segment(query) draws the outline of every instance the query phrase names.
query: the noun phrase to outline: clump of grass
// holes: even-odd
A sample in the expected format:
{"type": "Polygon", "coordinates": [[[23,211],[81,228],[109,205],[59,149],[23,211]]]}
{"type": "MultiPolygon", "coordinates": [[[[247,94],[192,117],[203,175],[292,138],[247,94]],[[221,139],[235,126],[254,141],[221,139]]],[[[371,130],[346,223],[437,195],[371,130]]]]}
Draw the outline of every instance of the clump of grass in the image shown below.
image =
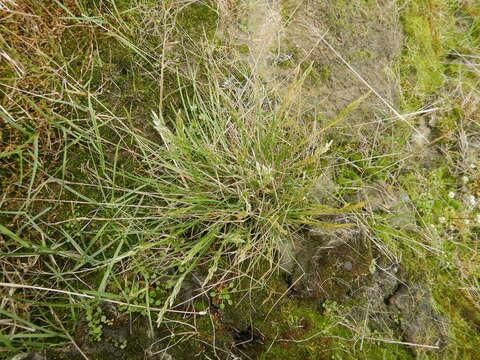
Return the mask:
{"type": "MultiPolygon", "coordinates": [[[[106,231],[105,226],[112,230],[110,234],[118,246],[112,258],[131,258],[148,249],[156,248],[155,259],[148,261],[167,274],[175,276],[176,284],[167,302],[168,306],[172,305],[186,275],[199,266],[209,271],[205,283],[214,277],[221,261],[235,267],[244,265],[244,270],[251,274],[258,264],[268,262],[272,271],[278,254],[307,224],[323,225],[319,217],[344,211],[317,204],[310,194],[322,173],[322,155],[328,149],[321,140],[321,131],[308,127],[286,109],[275,112],[263,112],[257,101],[235,100],[210,73],[206,85],[193,78],[189,91],[180,91],[181,106],[169,112],[170,117],[164,117],[163,112],[152,111],[151,121],[155,136],[145,136],[131,124],[109,115],[98,113],[91,109],[88,119],[66,119],[58,123],[71,138],[83,145],[87,151],[96,183],[96,192],[103,197],[99,201],[77,193],[96,214],[87,220],[90,225],[79,231],[87,235],[95,225],[106,231]],[[121,166],[126,160],[131,166],[121,166]]],[[[104,290],[109,275],[105,275],[100,290],[104,290]]]]}
{"type": "MultiPolygon", "coordinates": [[[[43,339],[60,344],[70,339],[85,298],[107,299],[129,305],[139,300],[130,291],[133,274],[140,276],[146,293],[155,288],[169,291],[160,310],[161,316],[174,306],[184,280],[194,269],[202,269],[206,274],[204,285],[229,275],[234,271],[265,278],[278,267],[277,259],[308,225],[332,226],[321,221],[322,216],[349,211],[352,207],[336,209],[319,204],[310,193],[323,171],[324,154],[328,149],[320,130],[309,124],[286,103],[274,111],[263,111],[262,86],[255,82],[253,74],[243,73],[242,80],[226,87],[225,68],[206,57],[198,60],[204,75],[198,76],[184,67],[175,68],[165,60],[170,54],[152,51],[152,42],[169,44],[168,32],[158,31],[133,43],[137,35],[128,21],[145,21],[142,6],[120,13],[114,3],[106,4],[105,17],[80,3],[76,6],[55,8],[63,22],[58,25],[60,39],[75,38],[80,32],[82,41],[75,44],[56,42],[58,34],[46,34],[52,47],[39,48],[34,44],[10,41],[8,48],[30,46],[36,50],[33,65],[23,61],[28,58],[20,54],[15,59],[33,78],[39,71],[37,63],[43,65],[41,73],[46,80],[33,91],[26,91],[20,83],[9,87],[7,106],[0,111],[8,126],[23,130],[29,120],[44,118],[59,150],[54,157],[49,155],[41,127],[28,127],[21,146],[4,154],[7,158],[21,154],[28,167],[28,177],[19,180],[20,193],[8,192],[1,220],[8,219],[0,228],[2,252],[7,255],[1,262],[5,283],[30,286],[22,290],[12,290],[9,300],[2,303],[1,314],[9,321],[0,338],[7,349],[41,347],[43,339]],[[150,117],[138,119],[138,113],[125,105],[124,117],[102,92],[107,87],[98,72],[104,64],[97,45],[115,41],[145,74],[161,81],[156,94],[157,106],[140,113],[151,113],[150,117]],[[166,87],[167,72],[179,77],[166,87]],[[70,66],[77,60],[81,66],[70,66]],[[164,282],[169,286],[155,285],[164,282]]],[[[176,17],[173,9],[158,9],[166,23],[176,17]]],[[[154,308],[145,295],[146,302],[138,307],[143,310],[154,308]]],[[[31,4],[26,1],[24,11],[31,11],[31,4]]],[[[12,72],[8,82],[16,82],[12,72]]]]}

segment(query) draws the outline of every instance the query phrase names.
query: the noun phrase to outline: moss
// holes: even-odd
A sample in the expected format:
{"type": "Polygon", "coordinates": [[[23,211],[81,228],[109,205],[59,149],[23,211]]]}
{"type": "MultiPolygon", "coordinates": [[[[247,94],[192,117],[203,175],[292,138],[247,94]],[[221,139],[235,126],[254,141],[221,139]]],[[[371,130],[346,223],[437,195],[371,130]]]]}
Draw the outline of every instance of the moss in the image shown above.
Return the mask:
{"type": "Polygon", "coordinates": [[[245,44],[242,44],[237,47],[237,48],[240,54],[244,54],[245,55],[249,54],[250,50],[249,51],[249,46],[245,44]]]}
{"type": "Polygon", "coordinates": [[[480,321],[478,305],[465,289],[461,289],[461,284],[457,281],[460,279],[453,279],[451,269],[442,268],[439,272],[438,259],[433,257],[425,260],[421,268],[417,267],[411,270],[417,274],[420,270],[424,275],[429,277],[428,281],[436,285],[432,289],[432,297],[434,301],[435,309],[444,317],[446,325],[445,328],[448,340],[444,342],[442,351],[435,356],[427,357],[425,358],[439,359],[450,358],[471,360],[479,358],[480,339],[477,335],[480,327],[480,321]],[[437,268],[435,272],[430,271],[437,268]]]}
{"type": "Polygon", "coordinates": [[[433,39],[431,24],[424,16],[420,9],[418,9],[418,5],[412,5],[414,8],[413,13],[407,16],[405,22],[405,32],[408,37],[412,38],[409,42],[411,46],[405,55],[408,59],[410,71],[416,80],[416,86],[421,94],[429,94],[438,90],[443,85],[442,66],[441,59],[438,55],[433,39]]]}
{"type": "Polygon", "coordinates": [[[282,19],[285,23],[289,21],[296,8],[298,4],[296,0],[281,0],[281,4],[280,13],[282,17],[282,19]]]}
{"type": "Polygon", "coordinates": [[[312,77],[314,81],[318,82],[320,84],[330,79],[331,73],[332,71],[330,67],[326,65],[318,63],[319,62],[314,62],[312,67],[311,70],[310,76],[312,77]]]}
{"type": "Polygon", "coordinates": [[[474,26],[468,28],[466,32],[459,29],[460,25],[457,19],[462,18],[461,12],[454,2],[445,2],[437,0],[421,0],[407,3],[402,18],[403,25],[406,37],[403,59],[404,67],[402,71],[402,78],[410,80],[416,89],[411,89],[414,95],[425,96],[437,93],[442,87],[446,79],[445,74],[451,65],[445,65],[445,59],[449,52],[455,49],[459,51],[466,50],[469,41],[465,42],[466,38],[471,41],[474,26]]]}
{"type": "Polygon", "coordinates": [[[197,1],[191,3],[183,8],[177,16],[177,25],[182,29],[187,32],[190,37],[195,40],[200,40],[205,38],[212,39],[214,35],[217,26],[218,16],[215,3],[214,1],[197,1]]]}
{"type": "Polygon", "coordinates": [[[265,336],[266,348],[257,358],[262,359],[358,359],[361,353],[362,358],[375,359],[413,359],[412,355],[407,348],[400,345],[389,344],[378,342],[365,341],[362,350],[354,350],[353,342],[356,334],[337,323],[337,312],[342,310],[337,305],[333,304],[323,311],[317,308],[313,303],[290,299],[284,299],[274,313],[272,313],[267,323],[261,322],[256,324],[265,336]]]}

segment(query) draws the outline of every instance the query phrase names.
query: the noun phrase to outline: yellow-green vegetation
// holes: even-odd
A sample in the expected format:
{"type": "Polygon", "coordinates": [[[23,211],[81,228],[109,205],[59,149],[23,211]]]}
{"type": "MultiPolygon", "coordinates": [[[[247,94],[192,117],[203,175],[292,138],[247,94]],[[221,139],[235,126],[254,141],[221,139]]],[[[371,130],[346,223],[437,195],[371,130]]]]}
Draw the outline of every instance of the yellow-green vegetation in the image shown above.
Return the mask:
{"type": "MultiPolygon", "coordinates": [[[[275,335],[269,344],[270,349],[258,358],[263,359],[296,359],[300,358],[309,359],[356,359],[360,358],[369,359],[382,359],[386,358],[405,359],[412,359],[411,353],[401,346],[393,344],[387,344],[380,341],[376,342],[367,339],[363,345],[355,346],[354,340],[359,335],[339,324],[342,317],[342,310],[336,303],[325,303],[322,316],[318,310],[312,310],[312,305],[295,302],[287,302],[279,308],[279,314],[288,314],[288,317],[280,317],[269,322],[269,326],[275,327],[275,335]]],[[[369,334],[373,337],[379,334],[369,334]]]]}
{"type": "Polygon", "coordinates": [[[405,9],[402,18],[406,35],[401,63],[404,110],[438,108],[433,114],[422,118],[415,124],[420,129],[426,121],[430,127],[429,144],[415,149],[416,164],[408,163],[408,172],[398,177],[400,183],[407,191],[417,211],[417,224],[421,227],[414,253],[404,258],[404,262],[416,276],[426,276],[433,292],[436,305],[449,322],[450,349],[452,358],[471,359],[478,357],[477,318],[479,299],[478,277],[480,272],[478,253],[479,220],[478,193],[479,159],[474,148],[478,146],[479,122],[479,96],[480,78],[478,70],[479,49],[480,5],[476,1],[454,2],[433,0],[404,2],[405,9]],[[426,163],[425,157],[430,158],[426,163]]]}
{"type": "MultiPolygon", "coordinates": [[[[477,1],[399,0],[395,8],[404,34],[395,70],[400,86],[396,105],[403,119],[382,119],[386,126],[368,139],[351,137],[353,125],[340,122],[351,112],[358,117],[371,115],[354,104],[331,121],[317,114],[315,106],[296,108],[303,86],[320,87],[334,79],[333,70],[318,58],[301,58],[295,42],[287,38],[277,48],[289,50],[285,60],[267,59],[262,66],[276,66],[288,75],[279,94],[255,74],[255,67],[245,62],[252,45],[246,41],[224,43],[214,35],[229,7],[253,6],[253,2],[176,1],[128,0],[0,0],[0,358],[10,359],[17,354],[35,351],[50,358],[62,358],[81,349],[102,349],[90,358],[112,356],[109,346],[126,358],[137,359],[169,349],[178,359],[190,359],[193,353],[221,359],[236,356],[264,359],[474,359],[480,358],[480,252],[478,248],[480,221],[480,7],[477,1]],[[392,315],[398,327],[387,330],[370,326],[368,316],[360,322],[351,314],[355,306],[371,300],[317,295],[304,300],[294,288],[306,273],[325,270],[305,269],[300,278],[289,277],[301,265],[294,256],[312,228],[338,228],[362,226],[371,255],[356,273],[355,264],[327,261],[333,280],[357,292],[371,285],[361,282],[368,276],[374,279],[384,257],[402,266],[402,279],[424,286],[431,295],[443,338],[439,343],[413,343],[397,329],[408,320],[392,315]],[[386,198],[401,198],[405,207],[363,206],[361,191],[380,184],[386,198]],[[325,174],[332,174],[329,196],[316,196],[325,174]]],[[[338,38],[356,36],[363,28],[348,29],[350,13],[369,14],[376,1],[331,1],[338,38]]],[[[316,2],[290,0],[277,3],[285,26],[302,7],[316,2]]],[[[366,48],[348,56],[348,61],[369,63],[375,51],[366,48]]],[[[260,18],[256,36],[266,32],[260,18]]],[[[384,294],[385,305],[394,294],[384,294]]]]}
{"type": "Polygon", "coordinates": [[[89,334],[94,341],[102,341],[103,329],[104,325],[111,325],[113,324],[112,320],[108,319],[106,315],[103,312],[101,307],[97,305],[96,307],[92,306],[87,308],[86,314],[86,318],[88,322],[89,334]]]}

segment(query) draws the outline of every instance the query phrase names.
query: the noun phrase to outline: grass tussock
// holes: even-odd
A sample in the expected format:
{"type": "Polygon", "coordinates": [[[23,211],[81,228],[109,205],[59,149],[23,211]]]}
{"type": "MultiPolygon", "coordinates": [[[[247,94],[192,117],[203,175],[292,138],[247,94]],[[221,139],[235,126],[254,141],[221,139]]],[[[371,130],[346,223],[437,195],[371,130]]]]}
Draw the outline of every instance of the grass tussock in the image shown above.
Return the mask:
{"type": "MultiPolygon", "coordinates": [[[[242,75],[243,81],[234,81],[207,55],[199,61],[200,65],[186,63],[175,66],[168,62],[169,52],[152,50],[152,42],[168,44],[175,28],[168,23],[176,20],[183,8],[174,3],[153,9],[166,25],[150,31],[152,17],[144,17],[147,3],[121,11],[114,2],[105,2],[96,7],[78,3],[55,3],[38,8],[25,0],[2,14],[9,20],[2,26],[4,51],[10,53],[3,71],[1,116],[4,122],[2,141],[7,141],[2,172],[19,176],[5,182],[2,203],[2,292],[10,295],[2,301],[1,313],[6,321],[0,338],[5,349],[36,348],[48,337],[67,342],[85,306],[94,298],[140,307],[148,314],[155,307],[161,321],[165,313],[172,310],[185,278],[199,269],[205,273],[203,283],[207,291],[218,281],[238,275],[266,279],[278,266],[278,259],[307,225],[339,226],[322,222],[321,216],[351,211],[353,207],[333,208],[319,204],[311,193],[323,171],[324,155],[329,148],[315,124],[304,123],[298,112],[289,107],[288,99],[275,111],[263,110],[266,96],[259,97],[263,87],[248,72],[242,75]],[[19,35],[35,28],[35,23],[24,22],[30,16],[38,17],[41,25],[55,18],[55,26],[45,28],[41,38],[19,35]],[[144,91],[121,76],[126,66],[139,77],[146,76],[144,91]],[[119,85],[135,98],[124,101],[119,112],[118,98],[112,96],[119,85]],[[154,301],[144,296],[153,285],[163,294],[154,301]],[[149,94],[147,105],[155,104],[147,111],[139,103],[149,94]],[[139,275],[142,279],[141,286],[133,285],[139,275]],[[119,57],[113,47],[120,47],[123,55],[119,57]],[[104,72],[116,67],[121,73],[104,72]]],[[[189,53],[194,44],[173,47],[189,53]]]]}
{"type": "MultiPolygon", "coordinates": [[[[311,227],[345,227],[331,215],[344,214],[363,207],[339,199],[361,199],[362,190],[381,189],[371,195],[373,206],[363,209],[357,220],[365,226],[371,261],[356,280],[380,274],[383,258],[400,267],[409,281],[425,285],[446,336],[446,345],[408,343],[401,337],[383,338],[365,322],[348,322],[349,304],[323,303],[324,312],[285,296],[291,288],[271,291],[268,311],[283,333],[271,333],[272,323],[257,324],[272,342],[262,356],[299,358],[336,348],[333,357],[357,358],[356,343],[369,343],[373,356],[400,353],[403,358],[477,358],[480,263],[478,245],[480,182],[479,169],[480,8],[474,1],[398,1],[404,37],[397,70],[401,86],[399,105],[403,122],[383,118],[358,120],[376,126],[361,141],[350,135],[344,120],[357,109],[368,93],[331,119],[317,118],[316,105],[299,109],[301,95],[315,92],[308,84],[319,86],[334,83],[335,73],[312,82],[311,54],[295,66],[294,50],[286,55],[293,71],[285,75],[284,89],[275,93],[248,65],[248,40],[236,47],[235,41],[218,32],[232,29],[219,27],[220,6],[213,1],[90,0],[0,0],[0,358],[9,358],[19,352],[76,345],[79,324],[84,324],[93,343],[105,340],[101,330],[113,324],[102,304],[115,304],[120,314],[132,318],[142,314],[150,326],[184,326],[168,331],[194,337],[204,329],[215,353],[215,317],[239,295],[252,298],[252,288],[267,288],[267,282],[284,264],[298,266],[291,252],[311,227]],[[197,282],[195,296],[184,289],[193,278],[197,282]],[[330,195],[328,206],[318,199],[330,195]],[[209,304],[193,302],[204,296],[209,304]]],[[[236,36],[253,31],[239,9],[230,11],[238,26],[236,36]]],[[[303,2],[291,1],[281,9],[289,19],[301,10],[303,2]]],[[[333,260],[338,269],[331,278],[341,280],[345,265],[333,260]]],[[[371,5],[358,5],[366,17],[371,5]]]]}

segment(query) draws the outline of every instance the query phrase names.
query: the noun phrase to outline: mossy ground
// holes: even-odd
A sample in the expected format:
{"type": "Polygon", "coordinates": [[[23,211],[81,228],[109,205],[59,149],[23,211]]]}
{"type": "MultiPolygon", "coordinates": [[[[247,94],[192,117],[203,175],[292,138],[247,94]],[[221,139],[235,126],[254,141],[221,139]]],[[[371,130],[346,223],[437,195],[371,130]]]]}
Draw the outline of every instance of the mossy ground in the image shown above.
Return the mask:
{"type": "MultiPolygon", "coordinates": [[[[387,247],[389,254],[399,259],[411,279],[421,282],[431,289],[435,309],[444,317],[448,334],[443,350],[414,351],[408,346],[371,340],[384,334],[359,333],[359,328],[345,326],[342,321],[349,304],[299,300],[287,294],[288,286],[274,277],[254,302],[249,302],[244,291],[231,296],[233,303],[220,310],[218,296],[212,296],[196,304],[196,311],[209,310],[209,314],[195,319],[195,330],[179,325],[174,331],[183,334],[186,346],[179,349],[179,356],[203,352],[215,357],[214,340],[227,344],[245,342],[231,351],[262,359],[411,359],[475,359],[479,357],[479,294],[480,260],[478,254],[479,210],[471,201],[480,197],[479,125],[480,83],[478,64],[480,41],[480,6],[474,1],[453,2],[438,0],[398,1],[403,32],[402,51],[395,68],[401,87],[399,105],[402,113],[436,108],[430,112],[410,117],[404,122],[393,122],[372,141],[339,134],[328,139],[335,140],[329,151],[344,162],[334,170],[334,180],[338,187],[334,197],[347,197],[366,184],[385,183],[394,189],[407,192],[414,210],[416,229],[395,229],[389,224],[387,212],[377,211],[369,221],[375,238],[387,247]],[[235,319],[229,324],[221,317],[228,313],[252,314],[250,318],[235,319]],[[429,141],[412,141],[419,130],[429,141]],[[243,329],[231,330],[239,324],[245,325],[243,329]]],[[[1,26],[1,47],[9,57],[0,66],[1,115],[0,132],[1,223],[0,241],[4,282],[15,282],[55,288],[57,282],[45,283],[43,276],[48,274],[63,284],[68,278],[69,291],[85,290],[98,295],[109,293],[124,299],[128,289],[138,293],[138,303],[143,305],[146,295],[142,288],[156,291],[152,301],[163,300],[171,288],[149,285],[151,259],[156,253],[148,247],[129,270],[114,275],[110,261],[125,246],[137,243],[137,235],[126,235],[120,246],[108,234],[118,229],[116,224],[100,225],[89,234],[69,238],[84,226],[83,219],[96,215],[90,205],[77,203],[79,193],[85,199],[105,202],[108,196],[97,187],[102,161],[92,164],[90,149],[74,141],[65,147],[67,135],[54,126],[73,111],[89,113],[64,105],[66,100],[86,106],[90,101],[83,88],[64,88],[61,78],[48,70],[63,65],[70,77],[92,89],[101,89],[99,95],[110,116],[121,117],[155,139],[147,119],[158,109],[159,94],[163,91],[165,112],[172,112],[182,101],[176,88],[185,80],[185,69],[195,63],[201,65],[207,56],[178,57],[179,52],[192,53],[200,43],[214,51],[208,55],[227,62],[220,67],[244,74],[229,57],[232,51],[246,55],[250,49],[242,43],[235,51],[215,38],[219,12],[214,2],[194,2],[178,11],[176,19],[178,26],[170,30],[183,42],[181,47],[164,40],[169,27],[158,27],[159,5],[151,1],[80,2],[84,13],[79,10],[75,1],[62,1],[63,9],[54,2],[35,3],[23,0],[14,14],[2,9],[0,15],[7,20],[1,26]],[[165,68],[160,82],[157,60],[144,51],[161,52],[160,43],[168,45],[170,50],[162,60],[165,68]],[[92,26],[102,15],[119,29],[92,26]],[[18,252],[17,240],[7,230],[19,235],[29,245],[18,252]],[[68,246],[44,242],[58,236],[64,238],[68,246]],[[125,40],[142,42],[142,50],[128,46],[125,40]],[[65,180],[61,185],[46,181],[52,175],[65,180]],[[79,282],[74,271],[84,268],[87,273],[79,282]],[[82,14],[93,18],[83,20],[89,26],[79,26],[78,19],[82,14]],[[76,261],[75,270],[63,272],[63,268],[76,261]],[[45,229],[45,223],[59,223],[45,229]],[[36,220],[46,214],[38,227],[36,220]],[[7,121],[9,114],[17,118],[7,121]]],[[[88,301],[79,301],[66,294],[41,295],[1,288],[5,301],[0,308],[6,327],[0,331],[0,357],[9,358],[18,352],[62,347],[78,336],[79,324],[87,307],[96,305],[88,301]],[[15,338],[15,323],[35,330],[15,338]]],[[[312,87],[328,83],[333,68],[315,60],[306,83],[312,87]]],[[[103,152],[118,168],[135,169],[138,165],[130,154],[113,146],[103,152]]],[[[337,14],[349,14],[358,10],[368,13],[375,2],[367,1],[354,5],[344,1],[330,1],[337,14]]],[[[283,1],[280,13],[286,22],[299,5],[295,0],[283,1]]],[[[285,47],[294,58],[281,65],[282,71],[293,69],[299,53],[292,42],[285,47]]],[[[350,56],[348,61],[369,62],[371,54],[367,48],[350,56]]],[[[114,181],[119,188],[129,188],[134,182],[125,175],[114,181]]],[[[101,135],[114,143],[122,139],[115,130],[101,135]]],[[[347,27],[346,17],[338,16],[337,27],[347,27]]],[[[113,209],[104,216],[117,217],[117,212],[113,209]]],[[[132,353],[129,358],[143,358],[143,354],[132,353]]],[[[139,348],[127,344],[127,351],[139,348]]],[[[181,316],[170,320],[185,321],[181,316]]]]}

